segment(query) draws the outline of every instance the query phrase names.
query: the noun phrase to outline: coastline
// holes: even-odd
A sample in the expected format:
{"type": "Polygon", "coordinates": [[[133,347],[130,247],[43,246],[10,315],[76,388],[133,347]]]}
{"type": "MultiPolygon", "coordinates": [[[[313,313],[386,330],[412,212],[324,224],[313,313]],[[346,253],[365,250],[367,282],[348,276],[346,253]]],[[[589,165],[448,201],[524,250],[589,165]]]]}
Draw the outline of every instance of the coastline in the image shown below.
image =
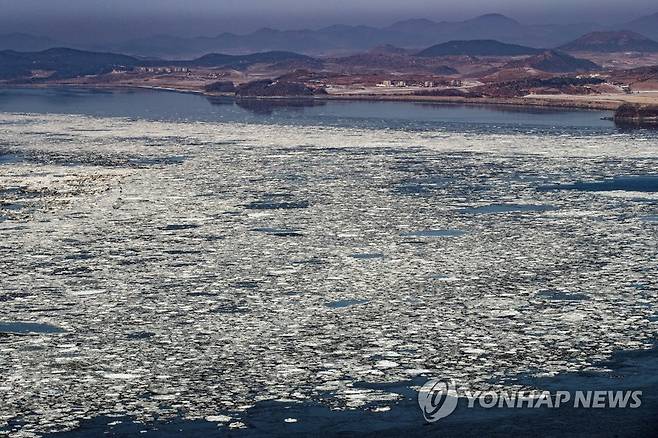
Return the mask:
{"type": "Polygon", "coordinates": [[[443,103],[469,105],[487,105],[502,106],[535,107],[574,109],[607,110],[614,111],[625,102],[621,100],[617,101],[609,100],[607,101],[563,99],[558,98],[552,99],[526,97],[504,98],[493,98],[489,97],[475,98],[471,98],[448,96],[428,96],[406,95],[327,95],[319,97],[319,99],[328,100],[371,101],[394,101],[428,103],[443,103]]]}
{"type": "MultiPolygon", "coordinates": [[[[582,96],[582,99],[569,95],[555,95],[555,97],[529,97],[495,98],[491,97],[473,98],[450,96],[437,96],[362,94],[327,94],[310,97],[306,96],[274,96],[241,98],[247,100],[297,100],[304,99],[324,101],[375,101],[431,103],[466,105],[473,106],[501,106],[546,108],[572,110],[576,109],[613,111],[627,101],[620,96],[620,100],[610,99],[584,99],[589,96],[582,96]]],[[[8,89],[25,88],[30,89],[59,88],[100,89],[111,90],[147,90],[182,93],[211,97],[234,97],[233,93],[209,93],[202,90],[181,87],[126,84],[110,84],[52,83],[50,84],[0,84],[0,89],[8,89]]]]}

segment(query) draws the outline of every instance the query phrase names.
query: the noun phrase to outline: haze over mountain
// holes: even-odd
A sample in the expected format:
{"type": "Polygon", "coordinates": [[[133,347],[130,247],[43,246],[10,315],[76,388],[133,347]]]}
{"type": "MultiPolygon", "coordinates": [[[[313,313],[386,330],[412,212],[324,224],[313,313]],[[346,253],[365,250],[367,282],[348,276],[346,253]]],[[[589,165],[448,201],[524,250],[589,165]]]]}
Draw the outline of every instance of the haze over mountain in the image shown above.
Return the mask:
{"type": "MultiPolygon", "coordinates": [[[[375,27],[363,25],[334,25],[314,30],[281,30],[265,28],[246,34],[223,33],[213,37],[202,37],[186,38],[167,36],[158,36],[131,40],[114,46],[104,47],[119,52],[142,56],[181,57],[195,56],[214,51],[229,53],[248,53],[257,51],[284,50],[316,55],[363,51],[377,46],[390,45],[410,49],[418,49],[455,40],[482,40],[491,39],[506,43],[541,48],[558,47],[590,32],[596,31],[633,29],[629,23],[612,26],[594,23],[539,25],[529,25],[500,14],[487,14],[463,21],[445,21],[437,22],[427,19],[415,19],[400,21],[384,27],[375,27]]],[[[651,28],[651,23],[657,21],[652,33],[658,33],[658,14],[634,21],[634,26],[651,28]]]]}
{"type": "MultiPolygon", "coordinates": [[[[292,51],[313,55],[333,55],[360,52],[379,46],[391,45],[416,51],[434,45],[456,40],[492,40],[536,48],[555,48],[566,44],[590,32],[632,30],[654,39],[658,39],[658,13],[617,24],[602,24],[590,21],[591,15],[581,15],[585,23],[567,24],[527,24],[501,14],[484,14],[468,20],[434,21],[426,18],[402,20],[385,26],[338,24],[316,29],[280,30],[268,27],[245,33],[218,32],[213,36],[178,36],[166,33],[166,28],[143,25],[142,33],[151,28],[153,35],[130,39],[130,33],[117,32],[111,41],[100,41],[94,38],[95,32],[90,32],[84,41],[53,40],[49,38],[29,36],[23,33],[0,36],[0,49],[29,50],[40,50],[51,47],[64,46],[97,51],[109,51],[137,56],[185,59],[215,52],[239,54],[267,51],[292,51]]],[[[297,26],[303,27],[307,22],[301,20],[297,26]]],[[[363,21],[368,22],[368,16],[364,15],[363,21]]],[[[218,24],[217,29],[226,28],[218,24]]]]}
{"type": "MultiPolygon", "coordinates": [[[[202,36],[215,36],[225,32],[247,34],[262,28],[289,29],[320,29],[337,23],[355,26],[359,25],[380,28],[397,21],[413,18],[426,18],[436,22],[458,22],[487,13],[496,12],[512,17],[525,24],[569,24],[585,22],[607,25],[622,23],[657,12],[655,0],[628,0],[624,2],[613,0],[465,0],[458,2],[415,0],[397,1],[391,0],[293,0],[80,0],[0,0],[0,27],[3,33],[19,32],[46,36],[71,43],[98,45],[161,34],[189,37],[202,36]]],[[[465,39],[460,36],[449,39],[465,39]]]]}
{"type": "Polygon", "coordinates": [[[143,56],[184,56],[197,55],[211,51],[218,51],[232,53],[244,53],[267,50],[288,50],[317,55],[320,54],[361,51],[387,44],[405,48],[420,49],[436,44],[456,40],[492,39],[507,43],[519,44],[539,48],[556,46],[576,38],[586,31],[601,29],[601,25],[593,24],[536,26],[532,25],[524,25],[508,17],[498,14],[487,14],[469,20],[456,22],[436,22],[426,19],[416,19],[401,21],[382,28],[360,25],[335,25],[315,30],[293,30],[285,31],[267,28],[245,35],[226,33],[213,37],[179,38],[167,36],[159,36],[133,40],[110,48],[115,51],[143,56]]]}
{"type": "Polygon", "coordinates": [[[37,51],[55,47],[62,44],[50,38],[20,33],[11,33],[9,34],[4,34],[0,35],[0,50],[6,50],[8,49],[20,51],[37,51]]]}
{"type": "Polygon", "coordinates": [[[651,15],[641,17],[632,21],[627,24],[626,29],[630,29],[636,32],[638,32],[646,36],[655,40],[658,40],[658,12],[651,15]]]}

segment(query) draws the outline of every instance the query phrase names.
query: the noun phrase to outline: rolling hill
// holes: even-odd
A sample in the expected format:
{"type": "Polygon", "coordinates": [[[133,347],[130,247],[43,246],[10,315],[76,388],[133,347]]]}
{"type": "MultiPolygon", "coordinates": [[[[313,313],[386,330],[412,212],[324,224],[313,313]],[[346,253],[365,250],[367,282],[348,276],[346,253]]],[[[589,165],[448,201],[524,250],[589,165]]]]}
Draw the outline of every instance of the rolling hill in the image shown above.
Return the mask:
{"type": "Polygon", "coordinates": [[[235,69],[242,69],[257,64],[268,64],[273,65],[289,63],[297,63],[314,66],[322,66],[321,61],[307,56],[291,52],[268,52],[243,55],[209,54],[196,59],[183,61],[153,60],[146,60],[120,54],[92,52],[66,48],[56,48],[38,52],[0,51],[0,79],[14,79],[30,77],[35,70],[51,73],[42,77],[53,79],[68,78],[87,75],[98,75],[108,73],[116,69],[128,70],[141,66],[159,66],[166,65],[186,67],[223,67],[235,69]]]}
{"type": "Polygon", "coordinates": [[[535,54],[542,50],[529,47],[512,44],[508,44],[493,40],[458,40],[439,44],[430,47],[419,52],[416,56],[423,57],[454,56],[515,56],[535,54]]]}
{"type": "Polygon", "coordinates": [[[600,66],[588,60],[573,57],[565,53],[553,50],[549,50],[533,56],[519,60],[512,61],[508,63],[503,67],[504,69],[525,68],[530,68],[551,73],[559,73],[592,71],[601,70],[600,66]]]}
{"type": "Polygon", "coordinates": [[[369,73],[414,72],[412,73],[443,75],[454,75],[460,73],[454,68],[446,65],[450,61],[427,58],[420,58],[406,54],[392,53],[384,53],[376,50],[343,57],[335,58],[325,58],[325,67],[345,73],[357,75],[369,73]]]}
{"type": "Polygon", "coordinates": [[[573,52],[658,52],[658,42],[650,39],[640,34],[630,31],[611,31],[607,32],[595,32],[589,33],[569,43],[559,47],[559,50],[573,52]]]}
{"type": "Polygon", "coordinates": [[[141,63],[138,59],[128,56],[109,53],[90,52],[65,48],[54,48],[38,52],[19,52],[10,50],[0,51],[0,78],[10,79],[28,76],[34,71],[38,70],[52,72],[51,78],[64,78],[87,75],[94,75],[108,73],[117,68],[131,68],[141,63]]]}
{"type": "MultiPolygon", "coordinates": [[[[245,55],[231,55],[214,53],[205,55],[196,59],[189,61],[179,61],[175,63],[192,67],[227,67],[239,69],[241,67],[246,67],[256,64],[274,64],[293,61],[304,62],[311,64],[318,64],[321,66],[320,62],[314,58],[296,53],[283,51],[272,51],[268,52],[256,53],[245,55]]],[[[161,60],[156,62],[162,63],[161,60]]]]}

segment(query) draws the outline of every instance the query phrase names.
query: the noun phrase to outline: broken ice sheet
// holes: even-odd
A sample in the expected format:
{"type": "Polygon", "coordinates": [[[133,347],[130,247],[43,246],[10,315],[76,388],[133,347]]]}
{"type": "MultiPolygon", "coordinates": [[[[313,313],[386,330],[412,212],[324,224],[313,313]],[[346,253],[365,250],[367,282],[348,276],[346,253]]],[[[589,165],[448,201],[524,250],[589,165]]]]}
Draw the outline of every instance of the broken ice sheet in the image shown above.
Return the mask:
{"type": "Polygon", "coordinates": [[[385,409],[400,396],[383,390],[355,388],[356,383],[387,384],[407,381],[414,376],[453,378],[470,388],[489,387],[492,378],[526,372],[548,373],[583,370],[617,349],[638,348],[654,340],[658,326],[654,321],[658,305],[655,224],[643,219],[656,214],[650,197],[606,196],[587,190],[538,190],[542,185],[559,181],[614,181],[618,175],[656,175],[658,166],[652,141],[632,145],[625,136],[565,136],[483,133],[425,133],[325,127],[291,127],[214,123],[170,123],[74,116],[0,114],[3,141],[12,145],[11,158],[0,163],[0,193],[24,208],[0,211],[0,321],[46,323],[66,329],[60,333],[0,333],[0,369],[5,370],[0,422],[17,424],[15,433],[74,428],[81,419],[103,415],[131,416],[142,422],[179,415],[216,422],[227,428],[246,428],[239,414],[260,400],[312,401],[320,392],[331,395],[322,401],[336,408],[385,409]],[[552,207],[556,210],[467,215],[461,209],[507,204],[552,207]],[[415,178],[427,187],[420,197],[395,188],[415,178]],[[467,231],[443,236],[443,230],[467,231]]]}

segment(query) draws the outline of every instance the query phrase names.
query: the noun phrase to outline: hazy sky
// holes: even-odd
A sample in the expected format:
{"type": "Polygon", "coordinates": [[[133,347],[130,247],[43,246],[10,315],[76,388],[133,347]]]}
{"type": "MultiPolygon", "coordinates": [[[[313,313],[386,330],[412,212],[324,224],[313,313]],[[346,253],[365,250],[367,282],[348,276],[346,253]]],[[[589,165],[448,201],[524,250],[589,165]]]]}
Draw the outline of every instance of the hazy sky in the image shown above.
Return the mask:
{"type": "Polygon", "coordinates": [[[427,0],[161,0],[0,0],[0,33],[20,31],[64,38],[85,40],[125,39],[130,37],[165,33],[181,35],[214,35],[224,32],[246,33],[265,26],[286,29],[315,28],[336,23],[382,25],[406,18],[427,18],[435,20],[462,20],[486,13],[499,12],[526,23],[623,22],[640,16],[658,12],[657,0],[463,0],[459,1],[427,0]]]}

